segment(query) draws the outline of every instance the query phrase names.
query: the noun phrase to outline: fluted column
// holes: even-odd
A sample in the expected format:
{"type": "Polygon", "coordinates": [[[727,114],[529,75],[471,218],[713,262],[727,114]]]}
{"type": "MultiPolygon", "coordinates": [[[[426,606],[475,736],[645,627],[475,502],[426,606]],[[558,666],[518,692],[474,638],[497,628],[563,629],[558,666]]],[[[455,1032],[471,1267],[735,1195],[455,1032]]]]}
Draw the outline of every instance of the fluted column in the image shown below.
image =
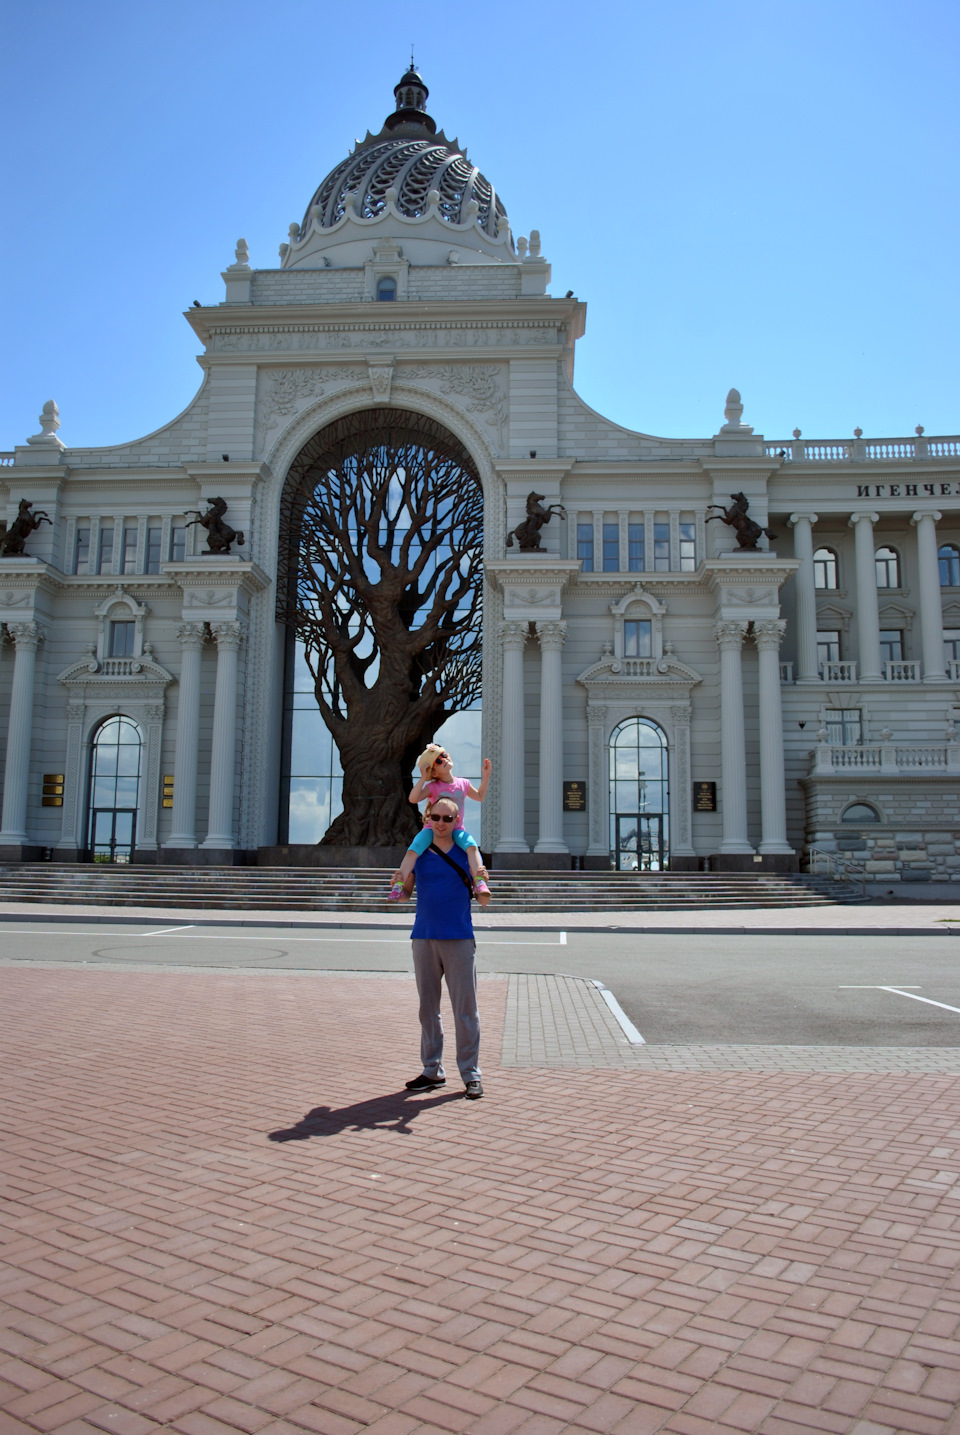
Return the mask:
{"type": "Polygon", "coordinates": [[[17,845],[27,842],[26,815],[32,738],[36,657],[38,648],[45,635],[43,629],[34,622],[7,623],[7,630],[15,645],[15,653],[5,763],[4,788],[0,845],[17,845]]]}
{"type": "Polygon", "coordinates": [[[879,519],[878,513],[856,513],[848,520],[855,533],[855,543],[859,661],[858,676],[861,681],[878,681],[882,678],[879,633],[879,610],[877,590],[875,551],[873,526],[879,519]]]}
{"type": "Polygon", "coordinates": [[[173,848],[193,848],[197,847],[196,828],[196,806],[198,771],[200,699],[202,650],[205,635],[205,625],[201,623],[184,623],[177,629],[182,651],[180,676],[174,768],[174,790],[172,816],[172,833],[163,846],[173,848]]]}
{"type": "Polygon", "coordinates": [[[779,673],[779,650],[786,624],[783,620],[754,621],[753,633],[758,651],[759,675],[759,736],[761,792],[761,842],[758,850],[762,854],[791,854],[793,850],[787,841],[782,706],[779,673]]]}
{"type": "Polygon", "coordinates": [[[565,621],[547,620],[535,624],[541,650],[539,789],[539,833],[535,852],[567,853],[568,849],[563,839],[562,795],[563,759],[562,652],[567,626],[565,621]]]}
{"type": "Polygon", "coordinates": [[[715,632],[721,655],[721,776],[722,798],[722,840],[719,849],[721,853],[753,853],[747,835],[746,762],[741,650],[748,623],[738,620],[727,620],[716,623],[715,632]]]}
{"type": "Polygon", "coordinates": [[[200,846],[204,848],[236,848],[233,822],[236,749],[238,675],[238,655],[243,636],[243,625],[233,621],[211,624],[211,631],[217,643],[217,668],[215,692],[207,838],[200,846]]]}
{"type": "Polygon", "coordinates": [[[815,573],[814,568],[812,527],[818,520],[817,514],[795,513],[790,515],[789,522],[794,527],[794,554],[801,562],[796,574],[797,660],[797,683],[807,683],[819,681],[817,657],[817,623],[815,573]]]}
{"type": "Polygon", "coordinates": [[[923,671],[923,681],[928,684],[947,681],[944,652],[942,611],[937,551],[936,524],[943,515],[936,511],[923,511],[912,514],[911,523],[916,526],[923,671]]]}
{"type": "Polygon", "coordinates": [[[507,620],[500,624],[503,658],[502,722],[501,737],[501,771],[502,775],[501,830],[496,852],[529,852],[525,836],[524,800],[525,794],[524,695],[523,678],[523,652],[530,625],[526,621],[507,620]]]}

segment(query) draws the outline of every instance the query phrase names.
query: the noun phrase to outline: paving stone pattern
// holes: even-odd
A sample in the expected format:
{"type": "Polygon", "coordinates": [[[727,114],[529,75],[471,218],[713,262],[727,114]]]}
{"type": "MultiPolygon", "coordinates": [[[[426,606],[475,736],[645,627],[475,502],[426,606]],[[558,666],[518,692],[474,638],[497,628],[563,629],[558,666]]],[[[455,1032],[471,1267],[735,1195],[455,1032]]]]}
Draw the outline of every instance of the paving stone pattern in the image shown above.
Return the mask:
{"type": "Polygon", "coordinates": [[[303,974],[5,968],[0,1127],[5,1155],[0,1385],[2,1433],[248,1435],[588,1435],[839,1432],[866,1435],[957,1432],[960,1389],[960,1087],[951,1075],[497,1067],[508,982],[494,977],[482,983],[486,1100],[466,1103],[457,1082],[422,1099],[401,1092],[418,1042],[412,984],[403,981],[303,974]]]}

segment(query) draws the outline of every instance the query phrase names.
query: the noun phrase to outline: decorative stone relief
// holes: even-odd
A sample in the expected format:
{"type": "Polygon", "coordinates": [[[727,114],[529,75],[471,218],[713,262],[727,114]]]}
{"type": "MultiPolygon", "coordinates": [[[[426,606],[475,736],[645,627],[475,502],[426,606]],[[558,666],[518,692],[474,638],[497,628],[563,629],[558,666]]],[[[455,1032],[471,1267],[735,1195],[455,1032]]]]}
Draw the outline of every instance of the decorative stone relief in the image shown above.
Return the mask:
{"type": "Polygon", "coordinates": [[[558,606],[560,602],[560,590],[552,587],[526,588],[515,588],[509,587],[504,590],[505,601],[509,605],[526,607],[533,606],[558,606]]]}
{"type": "Polygon", "coordinates": [[[471,365],[452,364],[433,366],[412,366],[401,371],[403,378],[418,381],[437,381],[442,394],[467,398],[466,411],[481,414],[485,422],[496,429],[499,446],[503,445],[503,428],[507,415],[506,397],[500,386],[500,369],[495,365],[471,365]]]}
{"type": "Polygon", "coordinates": [[[316,366],[308,368],[270,370],[263,376],[264,390],[259,406],[257,447],[261,452],[272,429],[281,425],[283,420],[305,408],[309,403],[323,396],[328,386],[340,383],[363,383],[363,371],[357,366],[316,366]]]}
{"type": "Polygon", "coordinates": [[[724,602],[731,605],[750,606],[776,605],[779,601],[776,587],[754,587],[745,589],[732,589],[727,591],[724,596],[724,602]]]}
{"type": "Polygon", "coordinates": [[[368,376],[373,396],[376,402],[389,403],[393,373],[393,364],[372,364],[368,366],[368,376]]]}

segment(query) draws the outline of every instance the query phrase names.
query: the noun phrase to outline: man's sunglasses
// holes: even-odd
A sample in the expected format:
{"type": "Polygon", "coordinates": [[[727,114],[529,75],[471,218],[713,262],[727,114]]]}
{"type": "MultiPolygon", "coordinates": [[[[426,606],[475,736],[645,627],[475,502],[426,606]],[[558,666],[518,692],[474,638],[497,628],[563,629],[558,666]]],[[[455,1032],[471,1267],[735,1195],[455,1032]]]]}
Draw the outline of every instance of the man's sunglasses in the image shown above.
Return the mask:
{"type": "Polygon", "coordinates": [[[430,816],[429,820],[435,822],[452,823],[457,819],[451,815],[443,815],[437,814],[430,816]]]}

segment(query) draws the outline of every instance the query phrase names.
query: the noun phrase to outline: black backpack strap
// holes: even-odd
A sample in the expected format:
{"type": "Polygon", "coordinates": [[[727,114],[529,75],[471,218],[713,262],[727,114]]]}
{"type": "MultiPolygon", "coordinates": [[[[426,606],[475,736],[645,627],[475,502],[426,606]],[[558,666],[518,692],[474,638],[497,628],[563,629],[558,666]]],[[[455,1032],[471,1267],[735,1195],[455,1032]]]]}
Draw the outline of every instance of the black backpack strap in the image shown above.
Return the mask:
{"type": "Polygon", "coordinates": [[[439,848],[435,843],[431,843],[431,846],[428,850],[433,852],[441,858],[454,870],[455,870],[467,888],[469,896],[472,899],[474,895],[474,888],[472,879],[469,874],[464,872],[463,868],[453,861],[451,857],[439,848]]]}

